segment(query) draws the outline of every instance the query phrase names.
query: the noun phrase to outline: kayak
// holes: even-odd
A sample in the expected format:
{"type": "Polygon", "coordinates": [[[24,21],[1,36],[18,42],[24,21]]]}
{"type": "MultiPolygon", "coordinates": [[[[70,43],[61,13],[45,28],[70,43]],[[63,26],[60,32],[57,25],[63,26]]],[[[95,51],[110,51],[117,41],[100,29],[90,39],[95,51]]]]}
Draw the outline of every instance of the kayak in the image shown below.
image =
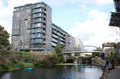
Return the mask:
{"type": "Polygon", "coordinates": [[[78,66],[81,68],[85,68],[85,66],[78,66]]]}
{"type": "Polygon", "coordinates": [[[32,68],[25,68],[26,71],[32,71],[34,69],[32,68]]]}

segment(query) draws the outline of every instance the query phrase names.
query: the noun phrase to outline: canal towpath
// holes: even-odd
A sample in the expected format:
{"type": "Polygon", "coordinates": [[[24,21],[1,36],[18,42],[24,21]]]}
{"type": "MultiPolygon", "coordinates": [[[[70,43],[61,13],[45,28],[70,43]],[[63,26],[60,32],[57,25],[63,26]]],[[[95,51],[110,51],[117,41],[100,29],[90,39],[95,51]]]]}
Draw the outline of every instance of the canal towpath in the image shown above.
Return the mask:
{"type": "Polygon", "coordinates": [[[110,70],[109,74],[108,74],[106,79],[120,79],[120,67],[116,67],[115,69],[111,70],[110,70]]]}

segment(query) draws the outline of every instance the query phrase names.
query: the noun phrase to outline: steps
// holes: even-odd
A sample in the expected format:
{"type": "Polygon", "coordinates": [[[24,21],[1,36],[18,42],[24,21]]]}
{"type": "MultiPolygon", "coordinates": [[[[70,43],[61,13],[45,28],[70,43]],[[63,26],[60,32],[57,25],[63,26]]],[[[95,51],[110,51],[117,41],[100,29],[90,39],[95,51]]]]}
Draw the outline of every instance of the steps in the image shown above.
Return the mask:
{"type": "Polygon", "coordinates": [[[103,66],[105,65],[105,60],[103,60],[103,59],[99,57],[96,57],[93,59],[94,63],[95,64],[103,66]]]}

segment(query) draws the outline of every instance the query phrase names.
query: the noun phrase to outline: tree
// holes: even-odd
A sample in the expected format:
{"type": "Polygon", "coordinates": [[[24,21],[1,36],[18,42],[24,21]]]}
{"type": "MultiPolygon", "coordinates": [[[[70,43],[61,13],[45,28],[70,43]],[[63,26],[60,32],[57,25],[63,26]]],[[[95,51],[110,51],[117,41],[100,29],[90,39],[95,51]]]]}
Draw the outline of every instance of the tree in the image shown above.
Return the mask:
{"type": "Polygon", "coordinates": [[[115,42],[111,42],[110,44],[111,46],[115,46],[117,44],[115,42]]]}
{"type": "Polygon", "coordinates": [[[64,46],[58,44],[55,49],[56,55],[57,53],[58,61],[59,63],[64,61],[63,60],[62,50],[64,46]]]}
{"type": "Polygon", "coordinates": [[[102,51],[102,48],[100,47],[95,47],[97,48],[93,51],[102,51]]]}
{"type": "Polygon", "coordinates": [[[94,52],[92,53],[92,57],[96,57],[97,56],[103,58],[104,58],[104,53],[100,53],[94,52]]]}
{"type": "Polygon", "coordinates": [[[0,25],[0,49],[10,49],[9,34],[6,30],[3,29],[5,28],[0,25]]]}

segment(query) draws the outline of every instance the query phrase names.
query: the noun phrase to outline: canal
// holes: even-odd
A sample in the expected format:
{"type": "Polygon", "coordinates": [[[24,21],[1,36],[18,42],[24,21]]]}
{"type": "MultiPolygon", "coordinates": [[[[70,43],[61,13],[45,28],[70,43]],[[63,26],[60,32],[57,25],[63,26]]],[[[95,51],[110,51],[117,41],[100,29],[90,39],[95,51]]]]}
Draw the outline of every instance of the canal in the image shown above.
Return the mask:
{"type": "Polygon", "coordinates": [[[96,66],[88,66],[82,67],[84,66],[80,67],[82,66],[58,66],[56,67],[42,67],[40,68],[32,70],[34,71],[19,70],[21,71],[8,72],[1,75],[0,74],[0,79],[99,79],[102,74],[103,73],[101,68],[96,66]]]}

